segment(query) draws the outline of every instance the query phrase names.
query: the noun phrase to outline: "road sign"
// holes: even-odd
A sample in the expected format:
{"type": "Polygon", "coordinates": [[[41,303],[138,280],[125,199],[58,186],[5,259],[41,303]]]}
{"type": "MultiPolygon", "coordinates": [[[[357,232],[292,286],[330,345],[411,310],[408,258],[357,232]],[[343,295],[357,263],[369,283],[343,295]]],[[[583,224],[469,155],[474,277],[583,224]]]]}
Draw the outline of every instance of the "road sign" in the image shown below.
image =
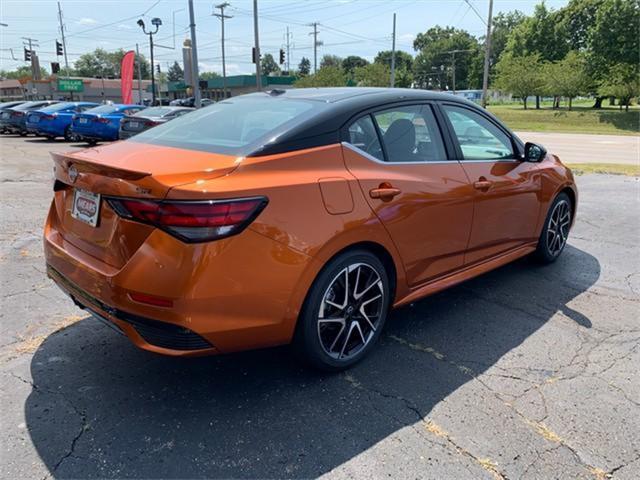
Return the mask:
{"type": "Polygon", "coordinates": [[[65,92],[83,92],[84,88],[83,81],[80,79],[58,79],[58,91],[65,92]]]}

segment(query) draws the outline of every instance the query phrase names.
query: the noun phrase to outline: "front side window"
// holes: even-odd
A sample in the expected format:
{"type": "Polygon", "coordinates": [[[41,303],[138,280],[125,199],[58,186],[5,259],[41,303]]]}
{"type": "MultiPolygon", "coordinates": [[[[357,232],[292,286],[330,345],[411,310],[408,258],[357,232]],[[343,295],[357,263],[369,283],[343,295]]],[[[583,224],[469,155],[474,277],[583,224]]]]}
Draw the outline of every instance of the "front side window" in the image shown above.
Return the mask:
{"type": "Polygon", "coordinates": [[[87,109],[87,113],[96,114],[100,114],[104,115],[113,113],[117,111],[118,107],[111,105],[100,105],[102,106],[95,107],[88,110],[87,109]]]}
{"type": "Polygon", "coordinates": [[[497,160],[514,158],[512,143],[510,137],[485,117],[469,109],[445,104],[443,108],[452,125],[463,155],[464,160],[497,160]]]}
{"type": "Polygon", "coordinates": [[[389,162],[419,162],[442,161],[447,159],[442,139],[432,111],[430,105],[416,105],[412,106],[398,107],[375,113],[373,115],[380,131],[389,162]]]}
{"type": "Polygon", "coordinates": [[[349,143],[379,160],[384,161],[384,156],[382,150],[374,124],[370,116],[367,115],[357,120],[349,126],[348,131],[349,143]]]}

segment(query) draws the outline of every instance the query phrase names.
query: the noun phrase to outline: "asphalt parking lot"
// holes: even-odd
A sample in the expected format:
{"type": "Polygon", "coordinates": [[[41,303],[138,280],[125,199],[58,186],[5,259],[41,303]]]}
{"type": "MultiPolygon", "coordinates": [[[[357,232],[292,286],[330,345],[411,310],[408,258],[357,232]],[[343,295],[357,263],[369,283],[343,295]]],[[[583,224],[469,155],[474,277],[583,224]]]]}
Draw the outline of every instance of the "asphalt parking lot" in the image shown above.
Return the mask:
{"type": "Polygon", "coordinates": [[[2,337],[0,341],[1,449],[0,474],[1,478],[280,478],[284,477],[514,479],[553,478],[636,479],[640,470],[640,251],[640,182],[633,177],[594,175],[577,177],[581,196],[577,221],[567,248],[557,263],[544,267],[524,259],[393,313],[377,351],[347,374],[323,375],[300,368],[285,348],[218,357],[186,360],[162,357],[135,349],[127,340],[79,310],[45,276],[40,234],[51,196],[51,162],[47,151],[81,146],[27,137],[1,136],[0,259],[2,337]]]}

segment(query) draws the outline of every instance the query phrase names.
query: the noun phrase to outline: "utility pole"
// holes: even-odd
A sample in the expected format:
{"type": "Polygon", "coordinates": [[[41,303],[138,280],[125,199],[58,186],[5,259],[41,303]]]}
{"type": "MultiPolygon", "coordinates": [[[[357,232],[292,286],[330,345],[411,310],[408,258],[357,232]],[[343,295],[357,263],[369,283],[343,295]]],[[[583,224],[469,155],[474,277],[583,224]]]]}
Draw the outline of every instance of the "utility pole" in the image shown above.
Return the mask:
{"type": "Polygon", "coordinates": [[[396,12],[393,15],[393,25],[392,44],[391,67],[391,88],[394,88],[395,84],[395,56],[396,34],[396,12]]]}
{"type": "Polygon", "coordinates": [[[261,91],[262,87],[261,70],[261,65],[260,63],[261,59],[259,43],[258,15],[258,9],[257,0],[253,0],[254,31],[255,43],[256,77],[256,86],[258,91],[261,91]]]}
{"type": "Polygon", "coordinates": [[[318,32],[317,30],[318,22],[314,22],[308,25],[312,26],[314,30],[308,35],[313,35],[313,39],[314,39],[313,43],[314,59],[314,75],[317,71],[317,46],[321,45],[321,42],[318,42],[317,39],[318,32]]]}
{"type": "Polygon", "coordinates": [[[225,32],[224,28],[225,22],[225,18],[234,18],[231,16],[223,14],[225,7],[229,6],[229,3],[225,2],[214,7],[220,10],[219,14],[214,13],[213,15],[221,19],[222,53],[222,59],[223,81],[223,97],[227,99],[226,90],[226,74],[225,51],[225,32]]]}
{"type": "Polygon", "coordinates": [[[22,39],[27,41],[28,45],[28,49],[30,53],[29,58],[31,64],[32,76],[32,80],[36,80],[39,79],[39,72],[40,71],[36,72],[36,65],[38,65],[37,68],[39,68],[39,64],[36,59],[36,55],[33,49],[34,46],[39,47],[38,43],[37,45],[38,40],[28,37],[22,37],[22,39]]]}
{"type": "Polygon", "coordinates": [[[136,44],[136,58],[137,68],[138,84],[139,104],[142,105],[143,103],[142,89],[141,76],[141,64],[140,60],[139,47],[137,43],[136,44]]]}
{"type": "Polygon", "coordinates": [[[487,26],[487,32],[485,42],[485,54],[484,63],[483,82],[482,105],[483,108],[486,108],[487,104],[489,71],[490,65],[491,41],[492,16],[493,0],[489,0],[489,6],[487,26]]]}
{"type": "Polygon", "coordinates": [[[201,94],[199,84],[198,61],[197,53],[196,32],[194,13],[193,0],[188,0],[190,23],[190,30],[192,53],[192,78],[194,97],[194,106],[198,109],[201,105],[201,94]]]}
{"type": "Polygon", "coordinates": [[[456,90],[456,54],[459,53],[463,53],[470,52],[473,50],[469,49],[456,49],[458,50],[453,50],[445,52],[442,53],[445,54],[451,54],[452,56],[452,92],[455,96],[456,90]]]}
{"type": "Polygon", "coordinates": [[[62,12],[60,2],[57,2],[60,27],[61,34],[63,47],[64,56],[66,72],[67,74],[67,78],[69,78],[69,67],[68,63],[67,50],[65,36],[65,29],[63,23],[62,16],[62,12]]]}
{"type": "Polygon", "coordinates": [[[290,35],[289,28],[287,25],[286,30],[286,68],[289,75],[291,75],[290,66],[290,35]]]}

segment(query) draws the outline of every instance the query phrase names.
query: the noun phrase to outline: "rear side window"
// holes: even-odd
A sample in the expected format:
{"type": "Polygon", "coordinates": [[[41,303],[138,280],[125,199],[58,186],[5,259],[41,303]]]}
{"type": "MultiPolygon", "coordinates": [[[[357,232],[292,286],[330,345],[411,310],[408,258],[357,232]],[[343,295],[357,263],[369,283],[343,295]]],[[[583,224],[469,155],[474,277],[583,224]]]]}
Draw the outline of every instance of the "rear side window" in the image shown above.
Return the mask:
{"type": "Polygon", "coordinates": [[[447,159],[442,139],[433,113],[429,105],[413,105],[415,106],[398,107],[372,114],[381,132],[383,142],[389,162],[419,162],[442,161],[447,159]]]}
{"type": "Polygon", "coordinates": [[[88,113],[97,114],[109,114],[114,112],[117,111],[117,107],[116,107],[112,105],[102,105],[88,110],[88,113]]]}
{"type": "Polygon", "coordinates": [[[444,110],[452,125],[465,160],[497,160],[514,158],[513,146],[510,137],[488,119],[481,115],[466,108],[449,105],[443,105],[444,110]]]}
{"type": "Polygon", "coordinates": [[[208,107],[199,109],[137,135],[128,141],[168,146],[236,155],[241,155],[277,137],[280,132],[297,124],[300,120],[305,119],[316,109],[324,108],[323,103],[304,100],[295,100],[257,96],[247,96],[222,101],[208,107]]]}
{"type": "Polygon", "coordinates": [[[371,117],[368,115],[357,120],[349,126],[348,131],[349,143],[379,160],[383,161],[384,157],[377,133],[371,117]]]}

